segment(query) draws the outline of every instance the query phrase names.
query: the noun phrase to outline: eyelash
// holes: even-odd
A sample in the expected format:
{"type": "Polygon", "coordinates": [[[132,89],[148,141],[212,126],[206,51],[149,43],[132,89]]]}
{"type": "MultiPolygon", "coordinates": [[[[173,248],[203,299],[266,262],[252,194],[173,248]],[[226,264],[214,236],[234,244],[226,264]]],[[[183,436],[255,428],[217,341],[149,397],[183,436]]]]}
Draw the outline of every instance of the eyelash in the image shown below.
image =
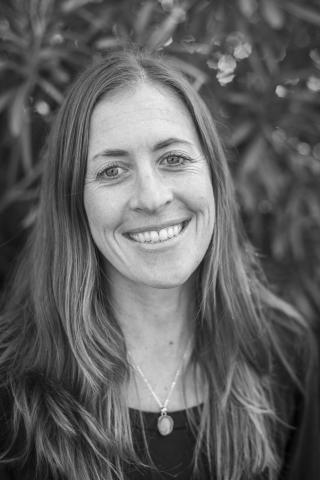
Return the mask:
{"type": "Polygon", "coordinates": [[[189,158],[182,154],[173,153],[169,153],[162,159],[167,159],[171,157],[175,157],[183,160],[183,163],[177,164],[172,165],[178,167],[184,165],[186,161],[187,162],[191,160],[189,158]]]}
{"type": "MultiPolygon", "coordinates": [[[[184,155],[182,154],[172,153],[168,153],[161,161],[167,159],[171,157],[175,157],[183,160],[183,162],[182,163],[172,164],[172,166],[178,168],[182,167],[185,163],[186,162],[190,161],[190,159],[184,155]]],[[[107,170],[115,168],[122,168],[120,164],[116,162],[114,162],[99,172],[98,171],[97,177],[101,179],[101,178],[105,177],[105,174],[107,170]]],[[[106,178],[112,179],[116,179],[119,177],[115,176],[114,177],[111,176],[106,178]]]]}
{"type": "MultiPolygon", "coordinates": [[[[121,168],[121,166],[117,163],[113,163],[109,165],[102,170],[98,172],[97,177],[100,178],[104,177],[107,170],[115,168],[121,168]]],[[[111,176],[107,178],[113,179],[111,178],[117,178],[111,176]]]]}

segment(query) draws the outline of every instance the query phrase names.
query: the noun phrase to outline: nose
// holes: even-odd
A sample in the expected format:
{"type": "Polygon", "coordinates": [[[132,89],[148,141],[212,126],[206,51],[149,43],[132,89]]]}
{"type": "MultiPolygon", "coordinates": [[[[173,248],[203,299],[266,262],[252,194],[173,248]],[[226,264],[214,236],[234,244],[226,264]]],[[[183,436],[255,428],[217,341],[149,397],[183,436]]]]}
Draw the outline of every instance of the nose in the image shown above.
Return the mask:
{"type": "Polygon", "coordinates": [[[148,171],[140,172],[137,176],[133,193],[130,202],[130,207],[134,210],[139,211],[143,211],[147,213],[152,213],[162,209],[162,207],[170,203],[173,198],[173,194],[172,190],[158,172],[148,168],[148,171]]]}

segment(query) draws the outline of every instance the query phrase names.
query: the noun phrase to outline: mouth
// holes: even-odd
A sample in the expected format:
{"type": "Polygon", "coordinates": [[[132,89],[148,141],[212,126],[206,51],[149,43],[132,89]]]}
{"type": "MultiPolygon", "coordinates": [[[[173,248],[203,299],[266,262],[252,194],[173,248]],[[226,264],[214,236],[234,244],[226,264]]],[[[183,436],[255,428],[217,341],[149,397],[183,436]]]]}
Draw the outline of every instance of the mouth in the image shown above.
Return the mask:
{"type": "Polygon", "coordinates": [[[181,234],[189,223],[191,218],[180,223],[168,226],[157,231],[155,230],[136,233],[128,233],[124,234],[127,238],[137,243],[144,244],[152,244],[163,243],[167,242],[176,237],[180,236],[181,234]]]}

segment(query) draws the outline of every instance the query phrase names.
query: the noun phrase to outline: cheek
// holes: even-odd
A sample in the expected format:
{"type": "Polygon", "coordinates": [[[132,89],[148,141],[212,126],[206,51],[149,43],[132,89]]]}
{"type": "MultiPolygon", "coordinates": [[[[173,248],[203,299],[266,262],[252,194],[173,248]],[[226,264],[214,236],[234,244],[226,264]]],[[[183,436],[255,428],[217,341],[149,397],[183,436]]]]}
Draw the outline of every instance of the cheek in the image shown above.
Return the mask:
{"type": "Polygon", "coordinates": [[[84,205],[90,229],[93,236],[94,237],[101,232],[112,228],[116,224],[117,216],[116,214],[117,210],[106,195],[101,191],[97,190],[89,191],[85,191],[84,200],[84,205]]]}
{"type": "Polygon", "coordinates": [[[206,176],[198,176],[200,177],[193,179],[197,181],[187,182],[184,190],[186,201],[191,209],[196,213],[200,213],[207,217],[214,220],[215,216],[215,204],[213,188],[210,179],[206,176]]]}

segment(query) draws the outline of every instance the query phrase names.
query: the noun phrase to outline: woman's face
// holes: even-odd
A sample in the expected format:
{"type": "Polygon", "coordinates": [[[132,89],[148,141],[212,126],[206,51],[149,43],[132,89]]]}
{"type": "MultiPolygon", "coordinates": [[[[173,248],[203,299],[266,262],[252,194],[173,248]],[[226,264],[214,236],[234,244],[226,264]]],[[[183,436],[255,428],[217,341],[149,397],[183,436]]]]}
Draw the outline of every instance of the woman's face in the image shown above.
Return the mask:
{"type": "Polygon", "coordinates": [[[179,98],[169,89],[149,83],[140,83],[133,87],[103,98],[95,107],[91,118],[86,178],[84,193],[84,204],[93,240],[105,259],[108,276],[114,286],[119,279],[156,288],[169,288],[183,285],[196,270],[204,256],[212,237],[215,219],[215,203],[208,164],[203,154],[193,122],[187,109],[179,98]]]}

